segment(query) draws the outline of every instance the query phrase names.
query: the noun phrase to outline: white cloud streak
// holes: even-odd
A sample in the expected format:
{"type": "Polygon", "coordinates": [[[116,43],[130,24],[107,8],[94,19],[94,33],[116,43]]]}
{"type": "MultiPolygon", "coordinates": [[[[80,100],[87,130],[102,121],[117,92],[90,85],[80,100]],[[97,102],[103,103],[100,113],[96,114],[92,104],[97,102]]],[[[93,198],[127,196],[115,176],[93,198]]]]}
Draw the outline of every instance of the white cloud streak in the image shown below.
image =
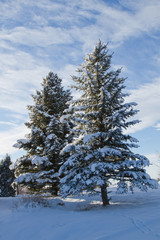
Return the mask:
{"type": "Polygon", "coordinates": [[[8,30],[3,30],[0,34],[0,39],[9,41],[13,43],[22,44],[29,46],[43,47],[46,46],[54,44],[64,44],[62,43],[68,44],[72,42],[70,35],[67,30],[59,28],[49,27],[45,27],[36,29],[24,27],[15,27],[14,29],[8,30]]]}
{"type": "Polygon", "coordinates": [[[160,164],[159,160],[160,162],[160,157],[158,153],[153,153],[146,156],[150,161],[150,164],[149,168],[146,169],[149,174],[151,177],[156,179],[160,177],[160,164]]]}
{"type": "Polygon", "coordinates": [[[12,126],[16,126],[18,125],[12,122],[2,121],[0,121],[0,125],[7,125],[12,126]]]}
{"type": "Polygon", "coordinates": [[[33,89],[36,89],[36,87],[40,87],[40,83],[42,82],[42,78],[44,75],[44,78],[49,71],[50,70],[46,67],[41,67],[35,66],[35,69],[22,69],[17,71],[15,70],[9,70],[0,77],[0,85],[1,83],[0,92],[1,90],[0,99],[0,108],[7,109],[20,114],[25,114],[26,112],[26,106],[31,103],[32,99],[30,95],[31,95],[33,89]]]}
{"type": "Polygon", "coordinates": [[[154,81],[154,82],[142,85],[138,89],[132,90],[131,89],[131,94],[128,98],[127,101],[131,102],[135,102],[138,103],[137,110],[138,108],[139,112],[136,116],[137,118],[141,120],[141,123],[138,124],[133,127],[128,131],[133,132],[134,132],[138,130],[141,130],[148,127],[153,126],[160,120],[160,113],[159,109],[160,103],[160,95],[159,91],[160,87],[160,78],[159,78],[154,81]]]}
{"type": "Polygon", "coordinates": [[[23,125],[17,126],[14,128],[9,129],[11,130],[5,131],[0,132],[0,146],[1,150],[0,152],[0,156],[5,155],[7,153],[12,154],[16,152],[18,150],[13,147],[13,144],[17,142],[17,139],[21,139],[24,138],[25,134],[27,134],[28,131],[24,124],[23,125]]]}
{"type": "Polygon", "coordinates": [[[160,123],[159,123],[155,126],[157,129],[158,130],[160,130],[160,123]]]}

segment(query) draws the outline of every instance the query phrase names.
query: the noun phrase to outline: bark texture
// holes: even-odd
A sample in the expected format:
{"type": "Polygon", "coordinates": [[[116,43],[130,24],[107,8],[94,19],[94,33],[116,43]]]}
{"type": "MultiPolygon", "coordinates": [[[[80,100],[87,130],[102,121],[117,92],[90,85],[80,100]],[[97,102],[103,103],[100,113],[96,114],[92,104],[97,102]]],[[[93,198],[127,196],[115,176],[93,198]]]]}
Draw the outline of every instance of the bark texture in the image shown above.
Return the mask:
{"type": "Polygon", "coordinates": [[[104,206],[105,206],[109,205],[109,201],[110,199],[108,197],[107,187],[105,183],[101,188],[101,194],[103,205],[104,206]]]}

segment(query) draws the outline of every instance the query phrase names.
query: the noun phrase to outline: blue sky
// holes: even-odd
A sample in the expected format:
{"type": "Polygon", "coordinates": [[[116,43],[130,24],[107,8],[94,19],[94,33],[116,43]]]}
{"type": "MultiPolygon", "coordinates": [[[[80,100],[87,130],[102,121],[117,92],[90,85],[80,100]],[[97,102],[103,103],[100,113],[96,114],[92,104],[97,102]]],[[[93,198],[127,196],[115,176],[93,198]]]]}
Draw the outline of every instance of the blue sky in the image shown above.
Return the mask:
{"type": "Polygon", "coordinates": [[[12,147],[17,139],[23,138],[28,131],[24,124],[28,119],[28,112],[26,106],[33,103],[30,95],[40,88],[42,80],[50,70],[58,74],[63,80],[64,87],[68,87],[71,83],[70,75],[74,74],[78,65],[82,63],[85,56],[92,51],[99,38],[104,42],[109,42],[109,50],[114,53],[112,60],[112,67],[116,69],[123,66],[123,68],[121,76],[126,77],[126,89],[131,94],[127,101],[133,101],[138,103],[137,109],[141,110],[136,117],[142,122],[127,131],[139,140],[139,148],[137,152],[148,156],[153,165],[150,169],[150,174],[157,176],[158,172],[157,168],[160,149],[160,46],[160,0],[91,0],[23,0],[0,0],[0,78],[0,158],[4,157],[6,153],[10,154],[13,161],[24,153],[12,147]]]}

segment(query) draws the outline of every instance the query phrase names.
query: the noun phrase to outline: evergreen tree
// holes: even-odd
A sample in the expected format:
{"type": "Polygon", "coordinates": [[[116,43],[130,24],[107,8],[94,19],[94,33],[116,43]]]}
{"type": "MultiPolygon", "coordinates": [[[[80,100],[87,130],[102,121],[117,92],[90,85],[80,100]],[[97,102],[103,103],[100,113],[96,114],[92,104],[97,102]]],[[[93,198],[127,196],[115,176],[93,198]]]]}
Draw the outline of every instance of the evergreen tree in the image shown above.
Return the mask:
{"type": "Polygon", "coordinates": [[[137,187],[144,191],[149,187],[156,188],[156,181],[151,179],[144,168],[149,165],[149,161],[146,157],[134,153],[130,150],[137,147],[137,140],[124,132],[127,128],[139,122],[138,120],[127,120],[138,112],[134,109],[135,103],[125,103],[125,97],[129,95],[124,92],[124,83],[125,79],[119,76],[122,70],[113,71],[111,68],[111,62],[112,54],[109,54],[107,46],[99,41],[92,53],[88,55],[85,61],[77,71],[80,75],[72,77],[75,83],[74,88],[82,93],[81,97],[72,103],[71,108],[74,112],[72,118],[76,126],[73,129],[75,138],[73,142],[65,146],[61,153],[65,159],[64,163],[60,169],[60,174],[66,174],[61,180],[61,191],[64,197],[70,194],[76,194],[85,190],[92,193],[96,192],[97,185],[101,190],[101,195],[104,206],[109,204],[109,198],[107,192],[107,188],[110,184],[110,180],[117,180],[117,188],[118,192],[123,193],[129,190],[133,191],[133,187],[137,187]]]}
{"type": "Polygon", "coordinates": [[[16,165],[16,174],[17,178],[16,181],[20,184],[27,187],[31,192],[36,193],[45,193],[45,192],[57,195],[59,182],[58,171],[62,160],[59,154],[60,150],[64,147],[69,137],[67,134],[69,133],[69,124],[65,120],[61,122],[61,118],[65,109],[68,107],[68,103],[71,99],[70,92],[69,90],[64,90],[61,84],[62,80],[54,73],[50,72],[47,77],[43,81],[42,86],[42,90],[36,92],[36,95],[32,95],[35,105],[28,106],[30,121],[26,125],[31,131],[26,137],[26,139],[21,139],[17,141],[19,143],[14,145],[15,147],[22,148],[27,151],[26,155],[17,160],[16,165]]]}
{"type": "Polygon", "coordinates": [[[14,170],[12,170],[11,171],[10,166],[12,163],[9,155],[6,155],[5,159],[0,162],[0,197],[6,197],[15,196],[15,191],[12,186],[12,184],[15,178],[14,175],[14,170]]]}

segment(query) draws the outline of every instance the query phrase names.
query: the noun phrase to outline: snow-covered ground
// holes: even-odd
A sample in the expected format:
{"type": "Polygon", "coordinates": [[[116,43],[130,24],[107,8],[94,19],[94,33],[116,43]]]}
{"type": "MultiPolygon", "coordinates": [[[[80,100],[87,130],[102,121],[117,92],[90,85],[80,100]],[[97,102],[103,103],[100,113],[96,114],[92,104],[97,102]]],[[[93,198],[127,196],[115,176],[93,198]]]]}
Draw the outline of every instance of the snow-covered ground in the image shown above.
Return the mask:
{"type": "Polygon", "coordinates": [[[0,240],[156,240],[160,239],[160,187],[156,190],[150,190],[147,192],[141,192],[137,190],[133,195],[132,193],[122,195],[116,194],[114,189],[112,189],[111,198],[112,196],[111,204],[105,208],[101,207],[100,196],[94,196],[90,197],[87,195],[79,197],[71,197],[64,200],[58,199],[50,200],[50,207],[44,207],[40,206],[36,207],[26,207],[27,200],[22,200],[21,197],[11,198],[0,198],[0,240]]]}

